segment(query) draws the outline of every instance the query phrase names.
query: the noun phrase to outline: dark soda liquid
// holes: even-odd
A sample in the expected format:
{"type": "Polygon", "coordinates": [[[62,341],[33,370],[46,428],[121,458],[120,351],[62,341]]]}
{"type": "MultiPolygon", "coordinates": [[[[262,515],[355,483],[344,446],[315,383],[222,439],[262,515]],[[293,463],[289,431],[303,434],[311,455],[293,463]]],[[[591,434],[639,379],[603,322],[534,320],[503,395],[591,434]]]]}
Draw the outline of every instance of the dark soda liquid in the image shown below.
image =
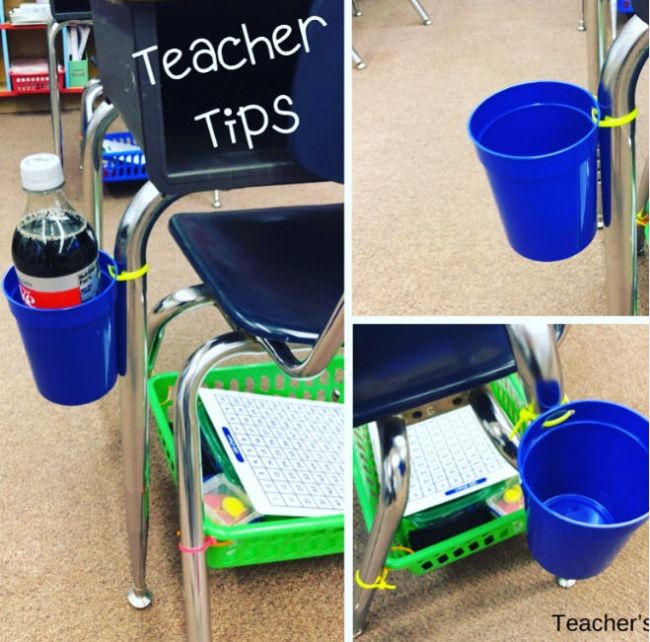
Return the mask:
{"type": "Polygon", "coordinates": [[[12,256],[14,264],[18,271],[38,278],[56,278],[81,271],[98,258],[97,242],[93,230],[84,217],[77,213],[60,209],[35,212],[22,219],[15,230],[12,242],[12,256]]]}

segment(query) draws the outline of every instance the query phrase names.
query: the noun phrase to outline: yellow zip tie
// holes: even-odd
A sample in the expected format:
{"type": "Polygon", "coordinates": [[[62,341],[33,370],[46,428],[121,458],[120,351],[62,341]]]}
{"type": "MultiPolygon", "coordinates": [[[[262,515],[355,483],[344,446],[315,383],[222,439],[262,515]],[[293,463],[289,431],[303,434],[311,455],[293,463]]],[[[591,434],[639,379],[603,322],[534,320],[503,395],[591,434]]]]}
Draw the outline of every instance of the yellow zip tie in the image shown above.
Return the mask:
{"type": "Polygon", "coordinates": [[[108,268],[109,275],[113,278],[118,281],[126,281],[135,280],[145,275],[149,270],[148,264],[146,264],[137,270],[129,272],[124,271],[124,272],[117,273],[112,265],[109,265],[108,268]]]}
{"type": "MultiPolygon", "coordinates": [[[[396,590],[396,585],[389,584],[388,581],[389,568],[384,567],[382,573],[378,576],[373,584],[368,584],[362,581],[359,569],[355,573],[355,582],[362,588],[368,590],[396,590]]],[[[402,546],[392,546],[390,550],[393,551],[400,551],[412,554],[414,553],[413,549],[402,546]]]]}
{"type": "MultiPolygon", "coordinates": [[[[564,422],[576,412],[573,409],[568,411],[559,417],[555,419],[549,419],[543,423],[543,427],[554,427],[564,422]]],[[[567,403],[564,400],[563,403],[567,403]]]]}
{"type": "Polygon", "coordinates": [[[592,120],[598,123],[598,127],[605,128],[611,128],[623,126],[635,120],[638,114],[638,108],[636,107],[630,112],[624,116],[618,117],[605,116],[605,118],[598,121],[598,109],[594,107],[592,109],[592,120]]]}
{"type": "Polygon", "coordinates": [[[397,588],[396,585],[392,585],[387,583],[387,578],[389,570],[385,567],[381,575],[379,575],[373,584],[367,584],[362,581],[360,576],[360,572],[358,569],[355,573],[355,581],[361,588],[369,590],[394,590],[397,588]]]}
{"type": "Polygon", "coordinates": [[[532,402],[526,406],[521,408],[520,410],[518,419],[513,428],[509,436],[510,441],[521,432],[529,423],[535,419],[539,415],[534,410],[534,404],[532,402]]]}
{"type": "Polygon", "coordinates": [[[642,210],[637,213],[636,218],[638,224],[644,226],[648,225],[649,219],[649,215],[643,210],[642,210]]]}
{"type": "MultiPolygon", "coordinates": [[[[512,431],[509,436],[511,440],[522,431],[529,423],[537,418],[540,415],[534,411],[534,405],[532,402],[521,409],[519,413],[519,417],[512,431]]],[[[575,410],[570,410],[560,417],[556,419],[551,419],[543,423],[543,427],[553,427],[565,421],[574,414],[575,410]]],[[[561,403],[565,404],[569,402],[568,396],[565,396],[561,403]]]]}

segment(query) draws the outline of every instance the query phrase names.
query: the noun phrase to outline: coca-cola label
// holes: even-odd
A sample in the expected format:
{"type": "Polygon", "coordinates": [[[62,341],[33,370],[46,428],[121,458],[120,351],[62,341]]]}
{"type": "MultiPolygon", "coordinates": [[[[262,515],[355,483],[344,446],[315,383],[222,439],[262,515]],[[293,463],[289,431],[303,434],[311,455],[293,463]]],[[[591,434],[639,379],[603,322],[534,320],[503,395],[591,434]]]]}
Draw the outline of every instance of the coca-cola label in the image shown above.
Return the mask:
{"type": "Polygon", "coordinates": [[[55,278],[40,278],[26,275],[16,270],[19,282],[20,291],[23,302],[30,307],[51,309],[69,307],[85,302],[96,295],[99,281],[99,274],[96,260],[85,268],[75,273],[55,278]]]}

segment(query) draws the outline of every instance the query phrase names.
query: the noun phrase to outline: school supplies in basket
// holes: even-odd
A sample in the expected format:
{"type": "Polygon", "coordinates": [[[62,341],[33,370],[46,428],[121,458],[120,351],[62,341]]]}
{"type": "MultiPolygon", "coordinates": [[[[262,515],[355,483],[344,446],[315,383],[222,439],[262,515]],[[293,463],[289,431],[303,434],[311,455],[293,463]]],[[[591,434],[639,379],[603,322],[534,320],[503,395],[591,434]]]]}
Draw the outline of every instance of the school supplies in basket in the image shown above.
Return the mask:
{"type": "Polygon", "coordinates": [[[203,482],[202,488],[205,514],[217,524],[229,525],[244,524],[260,518],[260,516],[252,507],[249,499],[242,489],[232,483],[222,474],[218,474],[203,482]]]}
{"type": "Polygon", "coordinates": [[[277,515],[291,517],[311,517],[340,514],[344,509],[343,486],[344,459],[343,449],[344,410],[339,404],[203,388],[200,392],[200,398],[211,422],[255,510],[262,515],[277,515]]]}
{"type": "MultiPolygon", "coordinates": [[[[408,426],[407,431],[411,468],[408,503],[405,512],[405,516],[437,506],[516,476],[517,472],[498,452],[484,431],[476,415],[470,405],[408,426]]],[[[374,423],[368,427],[376,465],[379,461],[379,445],[377,427],[374,423]]]]}

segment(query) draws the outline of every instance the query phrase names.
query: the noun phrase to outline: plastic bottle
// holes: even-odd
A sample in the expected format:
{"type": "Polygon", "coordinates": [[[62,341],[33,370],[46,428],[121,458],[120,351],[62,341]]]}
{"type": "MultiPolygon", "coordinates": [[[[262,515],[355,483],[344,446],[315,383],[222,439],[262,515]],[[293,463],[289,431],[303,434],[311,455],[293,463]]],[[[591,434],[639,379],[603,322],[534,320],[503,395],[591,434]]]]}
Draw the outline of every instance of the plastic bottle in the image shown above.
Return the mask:
{"type": "Polygon", "coordinates": [[[98,268],[98,247],[94,231],[86,219],[73,208],[63,192],[64,178],[60,161],[56,155],[43,153],[29,156],[22,160],[20,167],[22,185],[28,196],[25,212],[14,233],[12,244],[12,256],[20,284],[20,291],[24,303],[32,307],[43,308],[62,308],[81,304],[96,295],[101,277],[98,268]]]}

